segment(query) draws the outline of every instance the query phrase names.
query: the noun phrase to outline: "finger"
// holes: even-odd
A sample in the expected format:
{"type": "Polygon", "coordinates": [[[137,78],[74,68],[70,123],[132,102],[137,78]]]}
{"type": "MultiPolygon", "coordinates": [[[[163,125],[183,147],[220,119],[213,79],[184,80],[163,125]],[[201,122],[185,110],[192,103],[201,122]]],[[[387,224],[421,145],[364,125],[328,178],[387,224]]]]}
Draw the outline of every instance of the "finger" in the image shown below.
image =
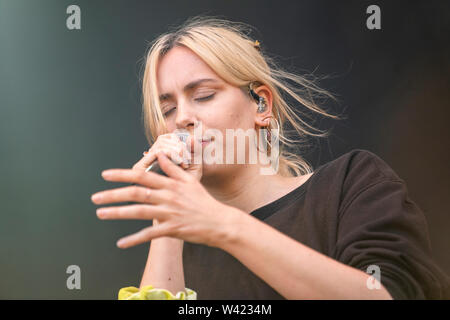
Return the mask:
{"type": "Polygon", "coordinates": [[[190,153],[194,153],[195,149],[195,141],[194,136],[190,135],[186,141],[186,145],[189,152],[190,153]]]}
{"type": "Polygon", "coordinates": [[[176,144],[178,145],[172,146],[168,146],[160,150],[165,154],[168,159],[172,160],[175,164],[180,165],[184,162],[183,157],[184,153],[182,145],[176,144]]]}
{"type": "Polygon", "coordinates": [[[117,243],[117,247],[124,249],[146,242],[150,241],[153,239],[164,236],[170,236],[170,230],[167,225],[163,223],[157,225],[145,228],[138,232],[129,236],[121,238],[117,243]]]}
{"type": "Polygon", "coordinates": [[[163,146],[158,146],[150,150],[149,153],[145,154],[143,158],[133,167],[133,169],[142,170],[146,170],[150,164],[157,160],[156,154],[161,151],[165,153],[167,157],[177,164],[182,165],[188,162],[190,158],[187,151],[186,147],[182,144],[170,141],[163,146]]]}
{"type": "Polygon", "coordinates": [[[165,154],[161,152],[157,154],[157,158],[161,168],[168,176],[177,179],[184,181],[190,176],[187,172],[169,160],[165,154]]]}
{"type": "Polygon", "coordinates": [[[156,160],[156,152],[162,147],[169,145],[175,145],[176,141],[174,139],[171,134],[162,134],[157,137],[157,139],[147,151],[143,152],[143,158],[136,163],[133,167],[133,169],[136,167],[140,167],[144,168],[143,164],[141,163],[146,163],[150,164],[155,158],[156,160]]]}
{"type": "Polygon", "coordinates": [[[152,204],[156,204],[160,203],[167,198],[163,196],[164,190],[151,189],[135,185],[136,186],[129,186],[98,192],[91,196],[91,200],[96,204],[103,204],[123,202],[131,201],[152,204]]]}
{"type": "MultiPolygon", "coordinates": [[[[160,150],[171,148],[177,149],[177,143],[168,138],[164,138],[157,141],[156,141],[148,151],[132,168],[135,170],[145,171],[145,169],[147,169],[149,165],[155,161],[156,157],[156,153],[160,150]]],[[[167,153],[169,153],[169,150],[167,150],[167,153]]]]}
{"type": "Polygon", "coordinates": [[[143,153],[143,157],[137,162],[133,165],[132,169],[134,170],[145,171],[146,168],[153,162],[152,159],[155,156],[152,154],[148,151],[147,151],[143,153]]]}
{"type": "Polygon", "coordinates": [[[190,155],[189,138],[193,138],[192,137],[191,135],[188,136],[188,140],[184,143],[176,133],[172,133],[171,135],[170,133],[170,139],[172,143],[173,144],[170,145],[175,147],[174,149],[175,153],[173,156],[170,154],[166,153],[170,160],[171,159],[177,164],[183,167],[189,167],[185,164],[189,164],[191,159],[190,155]]]}
{"type": "Polygon", "coordinates": [[[133,183],[148,187],[152,189],[170,189],[173,183],[171,179],[162,175],[149,171],[148,172],[131,169],[110,169],[102,171],[102,176],[106,181],[117,182],[133,183]]]}
{"type": "Polygon", "coordinates": [[[158,219],[161,221],[167,218],[169,213],[163,209],[158,206],[145,204],[146,205],[139,204],[131,205],[111,207],[101,208],[96,211],[98,218],[105,220],[122,220],[126,219],[145,220],[158,219]]]}
{"type": "Polygon", "coordinates": [[[192,160],[192,155],[190,150],[191,148],[188,140],[187,143],[183,145],[182,152],[183,150],[183,159],[184,163],[189,164],[191,164],[193,159],[192,160]]]}

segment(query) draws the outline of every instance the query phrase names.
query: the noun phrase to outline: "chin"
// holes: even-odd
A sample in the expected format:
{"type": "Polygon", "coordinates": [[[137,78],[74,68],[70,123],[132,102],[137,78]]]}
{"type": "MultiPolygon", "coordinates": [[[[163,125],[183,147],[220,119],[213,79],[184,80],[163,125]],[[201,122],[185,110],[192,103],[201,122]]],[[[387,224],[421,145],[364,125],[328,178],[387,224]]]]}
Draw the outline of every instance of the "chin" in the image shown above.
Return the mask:
{"type": "Polygon", "coordinates": [[[220,179],[224,177],[228,177],[236,170],[235,166],[222,164],[203,164],[202,172],[202,180],[204,179],[203,178],[210,179],[220,179]]]}

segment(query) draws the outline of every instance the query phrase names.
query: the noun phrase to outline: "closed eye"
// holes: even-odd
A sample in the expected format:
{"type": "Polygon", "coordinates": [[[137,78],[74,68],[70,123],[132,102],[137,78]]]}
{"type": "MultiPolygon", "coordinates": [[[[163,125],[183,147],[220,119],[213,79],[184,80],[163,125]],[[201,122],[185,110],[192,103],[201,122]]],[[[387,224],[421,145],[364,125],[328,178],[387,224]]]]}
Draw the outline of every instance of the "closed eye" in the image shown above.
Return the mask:
{"type": "Polygon", "coordinates": [[[200,98],[194,99],[197,101],[201,101],[199,102],[203,101],[206,101],[211,99],[215,94],[212,94],[212,95],[200,98]]]}
{"type": "MultiPolygon", "coordinates": [[[[211,94],[210,96],[203,97],[195,99],[193,100],[201,102],[209,100],[213,98],[215,94],[211,94]]],[[[167,111],[163,114],[165,118],[166,117],[171,113],[171,112],[175,110],[175,108],[173,108],[167,111]]]]}
{"type": "Polygon", "coordinates": [[[165,117],[166,117],[175,109],[173,108],[167,111],[163,114],[164,116],[165,117]]]}

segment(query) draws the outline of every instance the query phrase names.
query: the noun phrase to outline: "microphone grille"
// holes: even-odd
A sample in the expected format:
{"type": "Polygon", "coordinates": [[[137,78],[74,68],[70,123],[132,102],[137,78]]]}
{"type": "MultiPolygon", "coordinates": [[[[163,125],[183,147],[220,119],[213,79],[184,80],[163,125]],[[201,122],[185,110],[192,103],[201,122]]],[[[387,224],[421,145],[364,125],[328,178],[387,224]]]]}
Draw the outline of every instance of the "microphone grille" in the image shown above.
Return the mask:
{"type": "Polygon", "coordinates": [[[176,134],[179,139],[184,143],[186,143],[188,136],[189,138],[189,133],[185,132],[177,132],[176,134]]]}

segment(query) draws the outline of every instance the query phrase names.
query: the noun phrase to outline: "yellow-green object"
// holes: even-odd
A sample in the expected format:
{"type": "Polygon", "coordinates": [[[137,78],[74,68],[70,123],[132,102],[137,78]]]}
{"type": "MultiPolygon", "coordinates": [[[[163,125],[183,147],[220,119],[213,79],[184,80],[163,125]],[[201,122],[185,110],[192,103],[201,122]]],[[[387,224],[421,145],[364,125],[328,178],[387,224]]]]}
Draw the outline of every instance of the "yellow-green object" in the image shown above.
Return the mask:
{"type": "Polygon", "coordinates": [[[169,291],[165,289],[154,288],[152,285],[146,285],[140,290],[139,288],[131,286],[132,287],[125,287],[120,289],[118,295],[118,300],[197,300],[197,293],[189,288],[185,288],[187,294],[182,291],[178,292],[175,296],[169,291]]]}

